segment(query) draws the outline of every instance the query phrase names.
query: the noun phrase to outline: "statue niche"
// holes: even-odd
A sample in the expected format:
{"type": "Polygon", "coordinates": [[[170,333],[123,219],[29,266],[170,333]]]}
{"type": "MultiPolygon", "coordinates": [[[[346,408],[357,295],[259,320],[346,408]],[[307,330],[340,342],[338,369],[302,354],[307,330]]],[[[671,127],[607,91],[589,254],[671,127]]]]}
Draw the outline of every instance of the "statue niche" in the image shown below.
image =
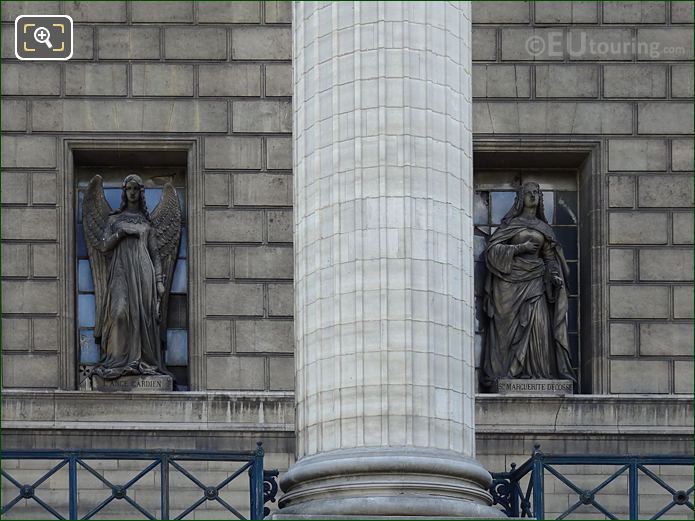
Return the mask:
{"type": "Polygon", "coordinates": [[[545,217],[542,191],[537,183],[526,183],[518,189],[514,203],[489,241],[485,253],[487,276],[485,285],[484,308],[488,321],[488,325],[482,365],[484,387],[499,392],[538,392],[556,394],[571,393],[575,379],[570,360],[567,327],[568,301],[566,279],[569,271],[562,249],[545,217]]]}
{"type": "Polygon", "coordinates": [[[151,216],[147,209],[144,183],[138,175],[130,174],[123,180],[120,209],[112,209],[104,196],[102,177],[98,175],[91,180],[85,195],[83,207],[83,222],[89,260],[93,276],[96,305],[95,340],[100,346],[100,359],[93,371],[93,387],[99,390],[135,390],[152,391],[172,389],[173,375],[165,368],[162,340],[165,336],[168,301],[181,233],[181,209],[175,189],[170,183],[165,185],[160,202],[151,216]]]}

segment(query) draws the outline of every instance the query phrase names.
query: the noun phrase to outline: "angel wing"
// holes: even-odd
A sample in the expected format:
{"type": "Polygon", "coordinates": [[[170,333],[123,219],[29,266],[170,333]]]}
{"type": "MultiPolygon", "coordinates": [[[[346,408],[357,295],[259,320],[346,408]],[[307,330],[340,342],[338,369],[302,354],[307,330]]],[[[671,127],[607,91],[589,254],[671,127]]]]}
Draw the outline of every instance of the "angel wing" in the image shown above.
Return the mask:
{"type": "Polygon", "coordinates": [[[96,318],[94,334],[97,343],[100,339],[104,313],[103,312],[107,290],[108,272],[110,261],[110,254],[99,251],[97,246],[104,236],[112,209],[106,199],[103,189],[103,183],[101,175],[96,175],[90,182],[84,196],[82,215],[85,239],[91,268],[95,292],[96,308],[96,318]]]}
{"type": "Polygon", "coordinates": [[[161,199],[151,216],[152,225],[157,238],[159,256],[164,277],[165,292],[162,296],[160,304],[161,324],[160,322],[161,338],[165,340],[168,304],[174,270],[178,253],[181,230],[181,208],[176,191],[171,183],[167,183],[164,187],[161,199]]]}

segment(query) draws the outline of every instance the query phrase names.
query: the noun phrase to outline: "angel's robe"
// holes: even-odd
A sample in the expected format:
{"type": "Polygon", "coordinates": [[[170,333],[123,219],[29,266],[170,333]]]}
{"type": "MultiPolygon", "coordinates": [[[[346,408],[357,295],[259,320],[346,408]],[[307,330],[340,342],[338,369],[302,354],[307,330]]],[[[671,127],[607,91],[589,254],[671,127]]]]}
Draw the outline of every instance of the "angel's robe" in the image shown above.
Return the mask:
{"type": "Polygon", "coordinates": [[[566,285],[567,265],[561,248],[557,242],[551,227],[546,223],[537,219],[531,221],[515,218],[499,227],[490,239],[486,252],[486,263],[488,272],[485,288],[485,309],[488,319],[486,342],[482,365],[484,385],[491,387],[498,378],[564,378],[574,380],[568,345],[567,324],[568,303],[566,285]],[[540,246],[537,253],[519,254],[518,245],[529,240],[540,246]],[[563,280],[561,287],[552,282],[553,276],[563,280]]]}
{"type": "Polygon", "coordinates": [[[95,374],[110,379],[126,375],[145,374],[169,374],[162,361],[157,288],[157,275],[161,273],[161,268],[154,230],[143,214],[124,211],[110,216],[106,230],[104,242],[107,250],[111,250],[111,259],[108,275],[107,292],[101,312],[103,318],[100,331],[95,331],[95,336],[101,336],[101,346],[102,358],[95,370],[95,374]],[[137,229],[139,235],[125,235],[120,240],[116,238],[116,233],[126,227],[137,229]]]}

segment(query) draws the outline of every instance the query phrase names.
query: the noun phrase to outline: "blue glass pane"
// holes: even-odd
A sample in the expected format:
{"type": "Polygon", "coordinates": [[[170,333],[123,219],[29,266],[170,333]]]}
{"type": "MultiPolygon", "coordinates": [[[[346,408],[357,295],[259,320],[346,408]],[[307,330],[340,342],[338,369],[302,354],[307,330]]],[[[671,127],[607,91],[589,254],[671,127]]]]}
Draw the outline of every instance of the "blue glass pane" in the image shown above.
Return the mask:
{"type": "Polygon", "coordinates": [[[489,192],[474,192],[474,224],[480,225],[484,225],[489,224],[488,221],[489,192]]]}
{"type": "Polygon", "coordinates": [[[148,212],[152,213],[160,202],[162,192],[162,188],[145,188],[145,198],[147,206],[148,212]]]}
{"type": "Polygon", "coordinates": [[[553,224],[554,214],[554,192],[550,191],[544,191],[543,194],[545,215],[546,219],[549,224],[553,224]]]}
{"type": "Polygon", "coordinates": [[[93,280],[90,265],[88,260],[78,260],[78,290],[81,292],[94,292],[93,280]]]}
{"type": "Polygon", "coordinates": [[[568,264],[569,270],[569,274],[567,282],[569,294],[573,295],[577,295],[578,285],[578,266],[577,262],[569,262],[568,264]]]}
{"type": "Polygon", "coordinates": [[[84,234],[83,224],[78,224],[76,231],[77,253],[78,258],[87,258],[87,249],[84,234]]]}
{"type": "Polygon", "coordinates": [[[77,221],[79,223],[83,222],[82,221],[82,208],[84,197],[84,192],[80,191],[78,194],[77,221]]]}
{"type": "Polygon", "coordinates": [[[494,224],[499,224],[503,218],[513,205],[516,194],[515,192],[491,192],[492,222],[494,224]]]}
{"type": "Polygon", "coordinates": [[[185,192],[183,188],[177,188],[177,193],[179,200],[183,219],[185,222],[186,210],[185,192]]]}
{"type": "Polygon", "coordinates": [[[95,323],[95,296],[90,294],[78,295],[78,327],[94,327],[95,323]]]}
{"type": "Polygon", "coordinates": [[[187,256],[187,228],[184,226],[182,229],[181,234],[178,253],[178,257],[185,259],[187,256]]]}
{"type": "Polygon", "coordinates": [[[577,224],[577,215],[578,211],[577,204],[577,192],[556,192],[557,202],[557,211],[556,224],[577,224]]]}
{"type": "Polygon", "coordinates": [[[94,339],[93,330],[89,329],[87,330],[79,330],[80,359],[80,363],[85,364],[96,364],[100,358],[100,347],[96,344],[94,339]]]}
{"type": "Polygon", "coordinates": [[[172,280],[171,293],[187,293],[187,261],[184,259],[179,259],[176,264],[175,269],[172,280]]]}
{"type": "Polygon", "coordinates": [[[568,298],[568,310],[567,314],[568,316],[568,322],[567,324],[568,328],[568,332],[578,332],[578,300],[576,297],[568,298]]]}
{"type": "Polygon", "coordinates": [[[562,246],[566,260],[578,260],[577,229],[575,226],[568,226],[566,227],[554,227],[553,229],[557,240],[562,246]]]}
{"type": "Polygon", "coordinates": [[[173,330],[169,329],[167,332],[167,343],[165,360],[166,366],[188,366],[187,330],[173,330]]]}
{"type": "Polygon", "coordinates": [[[121,200],[122,188],[105,188],[104,190],[105,196],[109,204],[113,210],[119,209],[121,204],[121,200]]]}

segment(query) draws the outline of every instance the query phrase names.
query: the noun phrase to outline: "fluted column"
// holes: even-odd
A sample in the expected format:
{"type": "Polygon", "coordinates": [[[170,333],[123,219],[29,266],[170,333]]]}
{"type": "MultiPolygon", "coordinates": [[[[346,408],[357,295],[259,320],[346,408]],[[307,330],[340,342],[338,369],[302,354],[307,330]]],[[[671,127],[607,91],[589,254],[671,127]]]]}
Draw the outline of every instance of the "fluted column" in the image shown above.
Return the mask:
{"type": "Polygon", "coordinates": [[[404,515],[474,517],[496,515],[485,488],[491,476],[475,462],[471,98],[471,27],[469,2],[298,2],[294,3],[294,205],[297,463],[283,479],[282,515],[404,515]]]}

